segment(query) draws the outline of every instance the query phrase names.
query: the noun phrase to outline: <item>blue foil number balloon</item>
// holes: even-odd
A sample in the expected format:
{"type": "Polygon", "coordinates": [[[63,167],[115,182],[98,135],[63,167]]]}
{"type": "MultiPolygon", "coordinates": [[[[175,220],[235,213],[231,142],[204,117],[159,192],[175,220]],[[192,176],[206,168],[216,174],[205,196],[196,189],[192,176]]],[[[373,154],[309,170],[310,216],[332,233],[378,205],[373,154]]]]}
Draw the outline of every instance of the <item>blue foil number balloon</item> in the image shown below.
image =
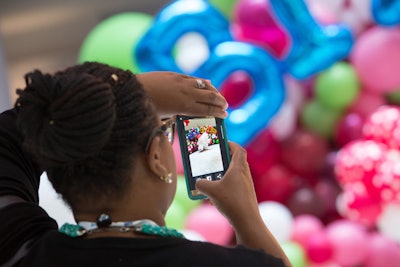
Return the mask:
{"type": "Polygon", "coordinates": [[[229,22],[220,12],[206,1],[200,0],[194,0],[190,1],[184,0],[179,1],[175,1],[168,5],[155,17],[153,25],[138,43],[133,55],[137,60],[139,68],[143,71],[168,70],[178,72],[184,72],[176,63],[173,56],[173,50],[176,43],[181,37],[190,32],[196,32],[202,35],[207,41],[210,50],[222,42],[232,40],[229,28],[229,22]]]}
{"type": "Polygon", "coordinates": [[[277,17],[289,32],[292,40],[292,43],[290,51],[284,60],[287,72],[291,73],[295,77],[299,79],[307,78],[329,67],[336,62],[349,54],[353,44],[353,36],[349,29],[339,25],[335,25],[319,26],[309,12],[306,5],[303,0],[269,0],[277,17]]]}
{"type": "Polygon", "coordinates": [[[239,108],[228,110],[230,115],[225,121],[228,132],[228,138],[242,145],[246,145],[250,141],[266,126],[271,118],[279,109],[284,99],[285,92],[279,64],[272,56],[259,47],[245,43],[231,41],[219,44],[211,53],[208,61],[199,67],[195,75],[201,77],[211,77],[214,84],[217,88],[221,86],[223,82],[229,75],[235,71],[240,70],[247,72],[253,80],[254,88],[252,96],[242,105],[239,108]]]}
{"type": "Polygon", "coordinates": [[[372,3],[372,15],[375,21],[379,24],[387,26],[391,26],[395,25],[400,24],[400,0],[372,0],[371,5],[372,3]]]}

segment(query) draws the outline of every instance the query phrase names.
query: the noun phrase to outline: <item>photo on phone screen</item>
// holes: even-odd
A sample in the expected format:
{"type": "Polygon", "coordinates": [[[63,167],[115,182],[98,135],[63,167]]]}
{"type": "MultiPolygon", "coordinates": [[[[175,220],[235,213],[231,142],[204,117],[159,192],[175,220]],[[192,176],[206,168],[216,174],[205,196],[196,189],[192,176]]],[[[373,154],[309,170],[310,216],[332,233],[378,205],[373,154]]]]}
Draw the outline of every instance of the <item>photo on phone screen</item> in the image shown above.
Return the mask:
{"type": "Polygon", "coordinates": [[[191,199],[200,199],[205,197],[196,190],[195,185],[197,179],[217,180],[221,179],[229,165],[229,155],[225,128],[223,119],[211,117],[195,117],[177,116],[177,127],[183,163],[187,185],[188,194],[191,199]]]}

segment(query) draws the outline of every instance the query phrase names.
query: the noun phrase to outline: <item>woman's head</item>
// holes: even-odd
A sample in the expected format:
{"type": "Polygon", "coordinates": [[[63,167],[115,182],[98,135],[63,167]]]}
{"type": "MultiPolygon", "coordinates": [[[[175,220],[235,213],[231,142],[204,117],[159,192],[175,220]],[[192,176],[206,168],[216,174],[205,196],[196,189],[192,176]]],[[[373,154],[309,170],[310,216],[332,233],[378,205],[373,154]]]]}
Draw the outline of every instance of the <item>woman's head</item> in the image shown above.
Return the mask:
{"type": "Polygon", "coordinates": [[[73,210],[79,209],[80,205],[99,203],[122,196],[130,181],[135,159],[145,153],[145,146],[148,138],[153,129],[157,127],[159,122],[153,106],[141,85],[132,73],[98,63],[84,63],[50,75],[35,71],[26,75],[26,89],[17,91],[18,97],[16,104],[16,109],[18,114],[17,123],[25,139],[24,145],[37,161],[41,168],[46,171],[54,187],[71,206],[73,210]]]}

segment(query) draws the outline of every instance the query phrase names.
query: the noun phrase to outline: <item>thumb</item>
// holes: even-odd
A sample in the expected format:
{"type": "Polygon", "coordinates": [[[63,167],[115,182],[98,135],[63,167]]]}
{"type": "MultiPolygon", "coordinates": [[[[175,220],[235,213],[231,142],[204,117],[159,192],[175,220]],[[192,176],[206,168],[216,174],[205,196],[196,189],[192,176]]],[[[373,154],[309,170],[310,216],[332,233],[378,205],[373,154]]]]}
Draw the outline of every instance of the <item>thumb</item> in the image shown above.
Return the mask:
{"type": "Polygon", "coordinates": [[[210,197],[213,195],[215,184],[219,181],[210,181],[206,179],[200,179],[196,181],[196,189],[202,193],[203,194],[210,197]]]}

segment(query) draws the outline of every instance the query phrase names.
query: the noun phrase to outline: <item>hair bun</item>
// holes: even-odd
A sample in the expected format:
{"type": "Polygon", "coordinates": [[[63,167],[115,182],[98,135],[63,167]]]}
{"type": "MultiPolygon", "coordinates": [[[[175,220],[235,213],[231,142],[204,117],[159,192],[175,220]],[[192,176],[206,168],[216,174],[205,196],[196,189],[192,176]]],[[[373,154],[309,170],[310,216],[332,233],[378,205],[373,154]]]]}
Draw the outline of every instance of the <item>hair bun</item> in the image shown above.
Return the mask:
{"type": "Polygon", "coordinates": [[[34,154],[44,169],[81,160],[94,155],[102,149],[110,137],[116,116],[115,105],[115,99],[111,85],[91,75],[84,73],[78,73],[54,75],[42,74],[39,70],[25,75],[26,85],[25,90],[16,90],[19,97],[16,102],[16,108],[18,115],[17,124],[25,138],[24,142],[30,152],[34,154]]]}

